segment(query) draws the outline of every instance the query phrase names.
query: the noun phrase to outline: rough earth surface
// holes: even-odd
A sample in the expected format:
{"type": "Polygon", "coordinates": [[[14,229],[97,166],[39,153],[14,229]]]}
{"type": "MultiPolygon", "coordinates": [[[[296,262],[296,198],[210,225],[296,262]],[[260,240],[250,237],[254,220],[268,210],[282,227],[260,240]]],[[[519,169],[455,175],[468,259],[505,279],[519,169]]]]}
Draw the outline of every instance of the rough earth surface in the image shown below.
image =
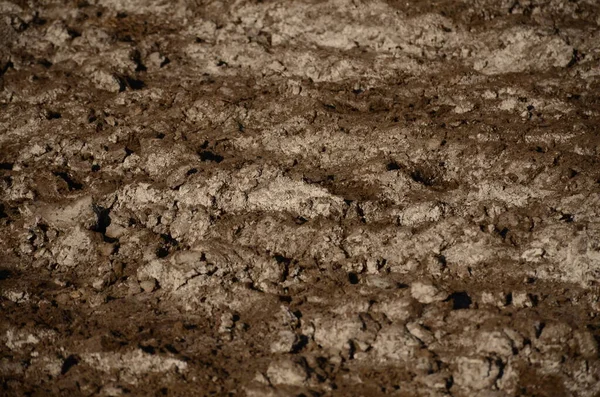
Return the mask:
{"type": "Polygon", "coordinates": [[[1,0],[0,9],[0,394],[4,396],[234,395],[257,396],[600,396],[600,3],[595,0],[335,0],[329,1],[1,0]]]}

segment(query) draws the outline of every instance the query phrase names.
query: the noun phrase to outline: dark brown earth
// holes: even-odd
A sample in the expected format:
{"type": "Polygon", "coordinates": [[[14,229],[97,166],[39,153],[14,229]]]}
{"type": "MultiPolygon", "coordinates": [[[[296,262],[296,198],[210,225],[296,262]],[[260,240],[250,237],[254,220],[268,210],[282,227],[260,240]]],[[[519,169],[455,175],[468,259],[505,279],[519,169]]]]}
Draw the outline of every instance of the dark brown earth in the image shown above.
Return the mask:
{"type": "Polygon", "coordinates": [[[228,395],[267,396],[600,396],[600,3],[594,0],[318,1],[214,1],[113,0],[47,1],[1,0],[0,9],[0,396],[228,395]]]}

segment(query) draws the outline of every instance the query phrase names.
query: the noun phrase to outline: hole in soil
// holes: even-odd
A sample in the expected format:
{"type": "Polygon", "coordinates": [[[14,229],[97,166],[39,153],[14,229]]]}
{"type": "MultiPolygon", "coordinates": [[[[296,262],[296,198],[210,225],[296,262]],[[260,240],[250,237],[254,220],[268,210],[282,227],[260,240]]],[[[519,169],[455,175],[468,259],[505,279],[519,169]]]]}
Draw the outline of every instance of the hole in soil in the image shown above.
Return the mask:
{"type": "Polygon", "coordinates": [[[574,216],[571,214],[566,213],[568,214],[563,214],[560,219],[562,221],[566,221],[564,222],[570,223],[574,221],[574,216]]]}
{"type": "Polygon", "coordinates": [[[92,227],[92,231],[101,233],[105,235],[107,227],[111,224],[111,220],[109,215],[110,213],[110,209],[99,206],[94,206],[93,209],[96,215],[97,219],[96,224],[92,227]]]}
{"type": "Polygon", "coordinates": [[[12,170],[14,166],[14,163],[5,162],[1,162],[0,165],[0,170],[12,170]]]}
{"type": "Polygon", "coordinates": [[[573,66],[583,59],[585,58],[585,54],[580,53],[577,49],[573,49],[573,51],[571,59],[567,65],[567,68],[569,68],[573,66]]]}
{"type": "Polygon", "coordinates": [[[300,216],[295,218],[295,223],[299,225],[302,225],[307,222],[307,219],[303,218],[305,217],[300,216]]]}
{"type": "Polygon", "coordinates": [[[444,268],[447,266],[447,261],[445,256],[441,254],[437,255],[436,254],[436,258],[439,262],[444,268]]]}
{"type": "Polygon", "coordinates": [[[116,34],[117,41],[124,42],[133,42],[133,38],[128,34],[124,34],[121,32],[120,32],[116,34]]]}
{"type": "Polygon", "coordinates": [[[0,204],[0,219],[8,218],[8,214],[6,212],[5,205],[1,203],[0,204]]]}
{"type": "Polygon", "coordinates": [[[453,310],[467,309],[471,306],[472,302],[471,298],[470,297],[467,293],[463,291],[464,292],[456,292],[450,295],[447,301],[452,299],[453,303],[453,310]]]}
{"type": "Polygon", "coordinates": [[[423,184],[425,186],[433,186],[435,178],[431,175],[430,175],[426,172],[424,170],[416,169],[410,173],[410,176],[415,182],[423,184]]]}
{"type": "Polygon", "coordinates": [[[508,228],[504,228],[498,232],[499,235],[504,239],[505,239],[509,231],[509,229],[508,228]]]}
{"type": "Polygon", "coordinates": [[[348,273],[348,279],[350,283],[354,285],[359,283],[359,278],[357,274],[353,272],[349,272],[351,273],[348,273]]]}
{"type": "Polygon", "coordinates": [[[65,360],[62,366],[61,370],[61,374],[63,375],[67,373],[70,369],[79,363],[79,358],[74,355],[69,355],[65,360]]]}
{"type": "Polygon", "coordinates": [[[142,62],[140,53],[137,51],[132,55],[131,59],[136,63],[136,67],[135,71],[138,72],[142,72],[147,71],[147,67],[142,62]]]}
{"type": "Polygon", "coordinates": [[[198,153],[199,157],[200,156],[201,161],[209,161],[219,163],[223,161],[224,157],[211,151],[205,150],[198,153]]]}
{"type": "Polygon", "coordinates": [[[386,168],[388,171],[399,170],[401,169],[401,167],[397,162],[393,161],[391,161],[391,162],[387,164],[386,168]]]}
{"type": "Polygon", "coordinates": [[[0,269],[0,280],[5,280],[11,277],[11,271],[7,269],[0,269]]]}
{"type": "Polygon", "coordinates": [[[156,256],[159,258],[163,258],[169,255],[170,252],[172,248],[178,246],[179,242],[175,239],[169,234],[161,234],[161,239],[163,240],[163,244],[156,250],[156,256]]]}
{"type": "Polygon", "coordinates": [[[573,169],[569,169],[568,172],[568,177],[571,179],[575,177],[579,174],[579,172],[573,169]]]}
{"type": "Polygon", "coordinates": [[[241,122],[236,120],[236,122],[238,126],[238,132],[242,133],[245,132],[245,127],[241,122]]]}
{"type": "Polygon", "coordinates": [[[154,347],[150,346],[138,345],[140,349],[144,352],[148,354],[153,355],[156,353],[156,349],[154,347]]]}
{"type": "Polygon", "coordinates": [[[5,66],[0,67],[0,76],[4,75],[9,68],[13,68],[14,66],[14,64],[10,61],[3,65],[5,66]]]}
{"type": "Polygon", "coordinates": [[[546,325],[544,322],[540,322],[535,328],[535,334],[536,338],[539,338],[541,335],[546,325]]]}
{"type": "Polygon", "coordinates": [[[58,119],[62,118],[61,117],[61,113],[54,111],[49,110],[46,112],[46,116],[45,116],[47,120],[58,119]]]}
{"type": "MultiPolygon", "coordinates": [[[[274,258],[278,264],[283,265],[281,280],[282,282],[286,281],[287,278],[289,274],[289,265],[291,264],[292,260],[293,259],[289,258],[276,254],[278,255],[274,255],[274,258]]],[[[290,300],[291,302],[291,297],[290,300]]]]}
{"type": "Polygon", "coordinates": [[[45,25],[47,22],[47,20],[41,17],[36,13],[32,21],[33,24],[41,26],[41,25],[45,25]]]}
{"type": "Polygon", "coordinates": [[[291,262],[291,259],[283,256],[281,255],[275,255],[274,257],[278,264],[279,263],[288,264],[288,266],[291,262]]]}
{"type": "Polygon", "coordinates": [[[164,258],[168,256],[169,252],[168,248],[164,247],[159,247],[156,252],[156,256],[159,258],[164,258]]]}
{"type": "Polygon", "coordinates": [[[357,215],[359,216],[360,220],[362,223],[366,223],[366,219],[365,216],[364,211],[359,204],[358,206],[357,204],[356,209],[357,215]]]}
{"type": "Polygon", "coordinates": [[[67,32],[69,36],[73,39],[74,38],[79,37],[81,36],[81,32],[75,29],[71,28],[67,28],[67,32]]]}
{"type": "Polygon", "coordinates": [[[38,64],[39,64],[46,68],[50,68],[53,65],[52,62],[48,61],[48,60],[44,58],[39,60],[38,59],[38,64]]]}
{"type": "Polygon", "coordinates": [[[308,345],[309,339],[308,337],[304,335],[300,335],[297,341],[293,346],[292,349],[292,353],[294,354],[298,353],[302,350],[308,345]]]}
{"type": "Polygon", "coordinates": [[[101,167],[99,165],[95,164],[91,167],[92,172],[96,172],[100,170],[101,167]]]}
{"type": "Polygon", "coordinates": [[[68,189],[70,191],[77,190],[81,190],[83,187],[83,185],[74,180],[65,172],[54,172],[54,175],[59,177],[64,181],[67,183],[68,189]]]}
{"type": "Polygon", "coordinates": [[[125,76],[125,80],[128,86],[133,90],[137,90],[141,89],[145,87],[145,83],[141,80],[133,78],[129,76],[125,76]]]}
{"type": "Polygon", "coordinates": [[[528,294],[529,298],[531,301],[533,306],[537,306],[538,302],[539,304],[539,299],[537,295],[528,294]]]}

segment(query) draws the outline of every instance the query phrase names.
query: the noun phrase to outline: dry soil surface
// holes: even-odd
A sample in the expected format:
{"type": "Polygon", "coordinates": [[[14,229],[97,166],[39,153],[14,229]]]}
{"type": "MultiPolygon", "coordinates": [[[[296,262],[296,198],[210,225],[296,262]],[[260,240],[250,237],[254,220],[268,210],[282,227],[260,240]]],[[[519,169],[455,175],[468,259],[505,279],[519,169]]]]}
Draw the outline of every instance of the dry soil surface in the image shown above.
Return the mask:
{"type": "Polygon", "coordinates": [[[600,396],[600,3],[595,0],[335,0],[329,1],[1,0],[0,13],[0,395],[7,396],[231,395],[252,396],[600,396]]]}

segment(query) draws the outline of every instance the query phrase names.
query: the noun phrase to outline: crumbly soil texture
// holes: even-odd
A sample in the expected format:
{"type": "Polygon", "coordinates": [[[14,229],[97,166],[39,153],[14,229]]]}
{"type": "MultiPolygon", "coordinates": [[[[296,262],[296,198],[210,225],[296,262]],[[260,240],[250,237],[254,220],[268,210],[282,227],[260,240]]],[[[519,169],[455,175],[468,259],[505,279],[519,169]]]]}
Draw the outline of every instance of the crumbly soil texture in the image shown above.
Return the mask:
{"type": "Polygon", "coordinates": [[[0,0],[0,396],[378,396],[600,396],[600,3],[595,0],[297,0],[0,0]]]}

